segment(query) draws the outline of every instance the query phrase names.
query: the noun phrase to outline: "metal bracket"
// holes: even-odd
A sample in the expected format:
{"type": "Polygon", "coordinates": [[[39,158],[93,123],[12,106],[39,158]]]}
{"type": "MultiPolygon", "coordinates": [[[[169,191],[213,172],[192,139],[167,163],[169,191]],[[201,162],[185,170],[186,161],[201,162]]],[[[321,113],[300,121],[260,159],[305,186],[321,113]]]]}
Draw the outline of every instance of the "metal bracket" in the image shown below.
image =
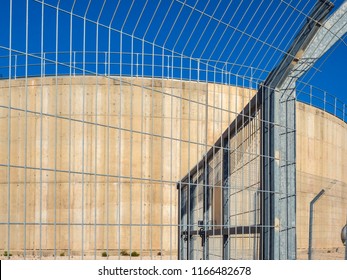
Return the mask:
{"type": "Polygon", "coordinates": [[[208,238],[207,232],[203,229],[205,228],[199,228],[199,231],[198,232],[201,239],[201,245],[202,247],[205,246],[206,239],[208,238]]]}
{"type": "Polygon", "coordinates": [[[191,239],[192,235],[188,235],[188,231],[186,230],[184,231],[182,231],[181,234],[181,239],[182,237],[184,241],[188,241],[188,238],[191,239]]]}

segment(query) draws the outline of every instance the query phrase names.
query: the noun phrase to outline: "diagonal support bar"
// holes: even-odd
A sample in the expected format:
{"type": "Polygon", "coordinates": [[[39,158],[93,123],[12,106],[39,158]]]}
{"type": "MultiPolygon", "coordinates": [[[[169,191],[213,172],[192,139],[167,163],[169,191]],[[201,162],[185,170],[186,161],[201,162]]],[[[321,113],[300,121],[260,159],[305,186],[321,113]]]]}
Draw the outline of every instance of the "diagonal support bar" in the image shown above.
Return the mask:
{"type": "MultiPolygon", "coordinates": [[[[347,33],[347,1],[343,1],[345,2],[324,22],[306,48],[302,54],[300,59],[291,72],[289,76],[291,78],[297,79],[299,78],[316,63],[318,59],[322,57],[331,47],[347,33]]],[[[288,82],[287,78],[280,87],[284,87],[288,82]]]]}

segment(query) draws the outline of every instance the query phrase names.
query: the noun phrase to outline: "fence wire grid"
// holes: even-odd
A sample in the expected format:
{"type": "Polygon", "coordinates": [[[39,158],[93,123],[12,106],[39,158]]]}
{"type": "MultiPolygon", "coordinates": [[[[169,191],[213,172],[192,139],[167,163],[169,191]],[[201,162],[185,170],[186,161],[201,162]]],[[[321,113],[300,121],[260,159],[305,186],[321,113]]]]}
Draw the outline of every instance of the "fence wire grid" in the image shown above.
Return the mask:
{"type": "Polygon", "coordinates": [[[245,1],[155,0],[116,0],[4,0],[0,15],[0,259],[306,259],[309,253],[317,259],[342,259],[345,248],[338,238],[341,230],[347,219],[346,172],[347,141],[346,106],[343,101],[310,82],[315,73],[325,71],[323,63],[316,63],[321,57],[328,61],[334,52],[332,45],[346,48],[346,1],[323,1],[259,0],[245,1]],[[310,212],[310,202],[323,187],[326,193],[310,212]],[[316,150],[310,152],[313,143],[316,150]]]}

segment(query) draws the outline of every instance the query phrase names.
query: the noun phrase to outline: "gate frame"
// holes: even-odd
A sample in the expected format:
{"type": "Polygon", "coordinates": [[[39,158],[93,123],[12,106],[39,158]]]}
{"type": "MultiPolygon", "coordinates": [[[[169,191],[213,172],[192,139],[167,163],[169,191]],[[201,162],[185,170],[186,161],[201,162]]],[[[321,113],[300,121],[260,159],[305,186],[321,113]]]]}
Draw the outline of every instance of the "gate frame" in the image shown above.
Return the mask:
{"type": "MultiPolygon", "coordinates": [[[[327,21],[326,18],[334,6],[329,0],[318,0],[306,22],[296,37],[280,63],[270,74],[254,96],[211,148],[198,163],[177,185],[179,194],[178,207],[179,236],[183,233],[180,230],[182,217],[180,209],[182,202],[180,194],[183,185],[190,184],[190,178],[200,169],[205,167],[207,162],[219,150],[223,148],[222,165],[223,208],[222,206],[223,230],[204,231],[204,239],[208,247],[208,235],[223,235],[223,259],[229,259],[230,253],[228,249],[228,235],[249,232],[261,234],[260,259],[296,259],[296,121],[296,89],[295,85],[297,80],[313,66],[317,60],[333,46],[339,38],[347,32],[347,0],[327,21]],[[230,202],[225,196],[229,194],[229,160],[225,160],[228,153],[228,141],[241,129],[257,116],[256,115],[260,109],[261,113],[261,173],[261,220],[260,225],[252,225],[230,228],[228,213],[230,202]]],[[[178,247],[178,259],[183,259],[180,253],[181,243],[179,238],[178,247]]],[[[197,232],[191,231],[187,238],[197,232]]],[[[204,258],[208,259],[208,255],[204,252],[204,258]]],[[[205,187],[209,185],[205,183],[205,187]]]]}

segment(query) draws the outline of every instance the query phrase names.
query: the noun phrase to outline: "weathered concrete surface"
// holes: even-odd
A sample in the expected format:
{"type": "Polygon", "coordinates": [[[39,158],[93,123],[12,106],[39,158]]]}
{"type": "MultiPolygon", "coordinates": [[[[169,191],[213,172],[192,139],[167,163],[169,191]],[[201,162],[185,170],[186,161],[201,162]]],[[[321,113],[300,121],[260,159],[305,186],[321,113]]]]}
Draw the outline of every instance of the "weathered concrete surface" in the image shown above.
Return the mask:
{"type": "Polygon", "coordinates": [[[8,124],[8,108],[0,107],[0,127],[2,132],[0,136],[0,202],[0,250],[7,250],[8,230],[7,221],[11,222],[10,239],[10,250],[22,252],[25,246],[28,254],[40,249],[46,254],[52,254],[52,250],[66,253],[69,247],[74,255],[90,254],[108,249],[118,255],[117,249],[131,251],[164,251],[176,256],[177,244],[177,198],[176,183],[201,157],[210,147],[248,101],[253,93],[248,89],[211,84],[170,80],[90,77],[61,77],[57,78],[42,78],[22,79],[0,82],[0,105],[8,106],[11,94],[10,136],[8,124]],[[8,177],[8,162],[12,166],[8,177]],[[10,154],[7,148],[10,142],[10,154]]]}
{"type": "Polygon", "coordinates": [[[330,114],[318,109],[304,104],[298,103],[296,113],[297,111],[297,236],[298,258],[303,259],[307,259],[309,224],[309,206],[311,201],[322,189],[326,190],[325,194],[315,203],[313,229],[313,259],[317,258],[330,259],[332,255],[336,258],[344,259],[344,248],[340,238],[341,230],[347,218],[347,124],[341,120],[330,114]]]}
{"type": "MultiPolygon", "coordinates": [[[[177,195],[176,184],[199,160],[247,103],[254,93],[248,89],[185,81],[119,78],[110,79],[101,77],[61,77],[57,78],[38,78],[11,80],[11,86],[7,80],[0,81],[0,208],[0,252],[8,249],[8,222],[10,222],[10,248],[12,252],[22,254],[25,245],[28,255],[38,254],[40,249],[47,258],[51,258],[55,248],[57,255],[70,249],[73,256],[81,256],[82,250],[88,259],[97,249],[97,257],[108,248],[111,256],[118,255],[120,250],[141,252],[143,256],[163,250],[165,255],[177,256],[177,195]],[[11,98],[10,136],[9,131],[9,94],[11,98]],[[9,177],[7,163],[11,164],[9,177]]],[[[328,191],[317,203],[314,230],[314,247],[324,253],[323,258],[329,258],[326,251],[341,250],[340,231],[346,220],[347,146],[347,125],[335,117],[318,109],[297,103],[297,237],[299,258],[307,258],[309,202],[323,188],[328,191]]],[[[233,172],[236,181],[244,176],[252,187],[258,183],[259,171],[253,157],[259,152],[258,135],[248,141],[243,141],[241,133],[235,139],[236,143],[246,143],[247,160],[253,163],[233,172]]],[[[254,217],[244,214],[245,204],[236,202],[243,196],[236,192],[232,195],[235,224],[253,222],[254,217]]],[[[220,218],[220,207],[214,207],[213,219],[218,225],[220,218]]],[[[248,204],[254,205],[254,191],[248,197],[248,204]]],[[[236,167],[240,164],[239,155],[235,153],[236,167]]],[[[240,257],[241,247],[237,245],[238,253],[232,256],[240,257]]]]}

